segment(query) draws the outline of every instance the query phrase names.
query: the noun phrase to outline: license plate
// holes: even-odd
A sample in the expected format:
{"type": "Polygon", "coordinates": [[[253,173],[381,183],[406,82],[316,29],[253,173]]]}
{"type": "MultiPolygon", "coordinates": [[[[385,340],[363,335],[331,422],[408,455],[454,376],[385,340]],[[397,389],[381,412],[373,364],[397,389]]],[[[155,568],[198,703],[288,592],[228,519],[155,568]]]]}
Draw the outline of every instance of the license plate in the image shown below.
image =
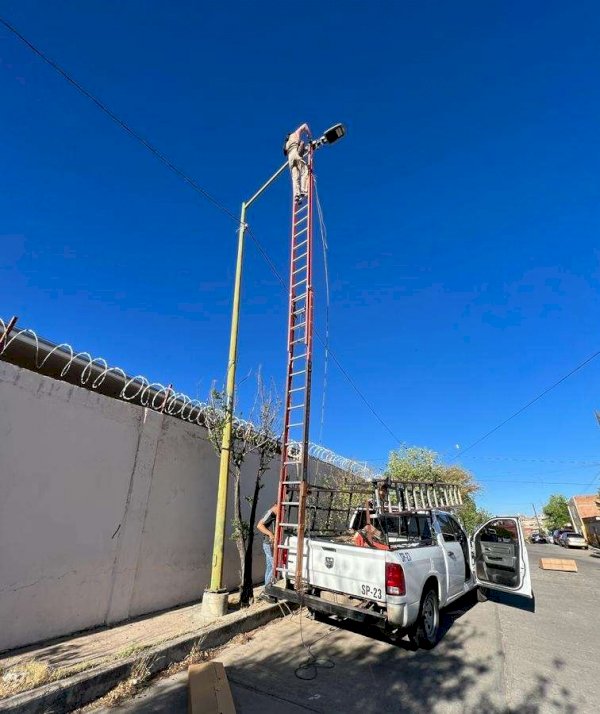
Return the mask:
{"type": "Polygon", "coordinates": [[[374,587],[370,585],[366,584],[361,584],[361,594],[367,598],[378,600],[383,600],[382,595],[382,589],[378,587],[374,587]]]}

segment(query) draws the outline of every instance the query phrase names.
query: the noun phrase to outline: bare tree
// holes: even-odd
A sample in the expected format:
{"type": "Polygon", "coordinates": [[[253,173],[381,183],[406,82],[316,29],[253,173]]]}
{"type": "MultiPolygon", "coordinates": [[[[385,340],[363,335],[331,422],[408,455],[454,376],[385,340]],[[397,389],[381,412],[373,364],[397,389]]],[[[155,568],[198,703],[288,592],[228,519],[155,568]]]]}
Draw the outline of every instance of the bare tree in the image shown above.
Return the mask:
{"type": "Polygon", "coordinates": [[[242,576],[240,599],[241,604],[246,605],[252,601],[253,593],[252,568],[256,519],[259,494],[263,485],[262,478],[272,463],[279,449],[278,435],[278,422],[280,410],[280,403],[273,384],[267,390],[259,370],[257,377],[257,397],[255,406],[256,422],[256,430],[254,434],[255,450],[258,455],[258,465],[254,480],[252,496],[247,497],[250,507],[249,519],[247,523],[240,520],[243,524],[242,528],[246,535],[245,542],[245,555],[242,576]]]}
{"type": "MultiPolygon", "coordinates": [[[[253,591],[252,573],[254,534],[259,496],[263,477],[279,448],[276,427],[279,414],[280,404],[273,387],[266,389],[259,370],[257,378],[257,392],[255,402],[248,421],[234,418],[230,454],[230,464],[234,495],[232,529],[232,538],[236,544],[240,561],[240,604],[245,607],[252,601],[253,591]],[[258,460],[251,496],[245,497],[250,507],[249,520],[243,518],[242,480],[242,467],[248,454],[257,452],[258,460]]],[[[217,454],[221,453],[223,431],[226,419],[226,402],[224,393],[215,389],[213,384],[205,414],[209,438],[217,454]]]]}

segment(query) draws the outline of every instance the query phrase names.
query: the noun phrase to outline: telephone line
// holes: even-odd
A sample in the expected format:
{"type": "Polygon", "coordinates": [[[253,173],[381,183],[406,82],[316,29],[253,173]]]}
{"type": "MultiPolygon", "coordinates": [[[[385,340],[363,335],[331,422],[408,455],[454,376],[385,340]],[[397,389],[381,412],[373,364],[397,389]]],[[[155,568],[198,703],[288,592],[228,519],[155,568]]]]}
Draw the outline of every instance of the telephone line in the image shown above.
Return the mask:
{"type": "Polygon", "coordinates": [[[239,218],[184,171],[177,166],[156,147],[137,132],[124,120],[74,78],[61,66],[49,57],[23,35],[5,19],[0,16],[0,23],[13,34],[40,58],[83,95],[96,105],[107,116],[133,138],[147,149],[162,163],[170,170],[184,180],[195,191],[202,196],[239,225],[239,218]]]}
{"type": "Polygon", "coordinates": [[[593,354],[549,387],[543,391],[515,412],[464,449],[461,449],[459,453],[451,460],[451,463],[463,457],[465,453],[474,448],[505,425],[518,416],[566,380],[600,355],[600,349],[593,354]]]}
{"type": "MultiPolygon", "coordinates": [[[[177,166],[155,146],[143,137],[99,99],[74,78],[60,65],[49,57],[15,28],[12,24],[0,16],[0,23],[78,91],[92,102],[115,123],[139,143],[151,152],[166,167],[181,178],[193,189],[239,225],[239,219],[223,204],[185,172],[177,166]]],[[[335,354],[329,348],[329,354],[347,380],[364,403],[379,422],[397,442],[402,443],[391,429],[379,415],[348,373],[342,366],[335,354]]],[[[264,259],[285,288],[285,284],[269,255],[253,233],[248,231],[264,259]]],[[[323,338],[315,331],[320,343],[325,344],[323,338]]]]}

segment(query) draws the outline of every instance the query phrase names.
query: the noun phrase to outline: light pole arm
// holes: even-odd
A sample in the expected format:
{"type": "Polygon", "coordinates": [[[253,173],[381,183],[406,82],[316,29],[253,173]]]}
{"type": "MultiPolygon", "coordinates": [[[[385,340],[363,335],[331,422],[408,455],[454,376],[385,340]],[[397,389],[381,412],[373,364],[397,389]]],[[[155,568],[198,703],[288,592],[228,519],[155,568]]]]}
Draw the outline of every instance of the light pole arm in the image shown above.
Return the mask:
{"type": "Polygon", "coordinates": [[[288,166],[287,161],[264,183],[251,198],[245,202],[245,206],[247,207],[251,206],[254,201],[281,175],[288,166]]]}

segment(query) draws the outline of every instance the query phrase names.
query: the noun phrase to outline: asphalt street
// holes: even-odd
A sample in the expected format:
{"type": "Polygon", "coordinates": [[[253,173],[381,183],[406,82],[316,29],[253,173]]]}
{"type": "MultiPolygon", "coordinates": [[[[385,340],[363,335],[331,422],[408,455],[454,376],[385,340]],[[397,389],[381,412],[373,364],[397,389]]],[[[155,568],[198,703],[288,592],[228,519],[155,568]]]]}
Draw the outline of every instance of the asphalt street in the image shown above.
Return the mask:
{"type": "MultiPolygon", "coordinates": [[[[254,632],[250,642],[227,646],[218,657],[225,665],[239,714],[262,714],[314,712],[432,712],[436,714],[502,713],[549,714],[572,712],[584,714],[600,711],[600,620],[597,607],[600,582],[600,559],[587,551],[567,551],[553,545],[528,546],[535,597],[535,613],[530,601],[494,593],[488,602],[478,603],[469,595],[443,613],[443,638],[433,651],[413,651],[408,642],[392,643],[366,627],[313,621],[297,613],[254,632]],[[575,558],[579,573],[542,571],[537,564],[541,556],[575,558]],[[308,645],[322,666],[297,669],[309,658],[308,645]]],[[[187,712],[187,673],[159,680],[131,701],[110,712],[143,714],[187,712]]]]}

